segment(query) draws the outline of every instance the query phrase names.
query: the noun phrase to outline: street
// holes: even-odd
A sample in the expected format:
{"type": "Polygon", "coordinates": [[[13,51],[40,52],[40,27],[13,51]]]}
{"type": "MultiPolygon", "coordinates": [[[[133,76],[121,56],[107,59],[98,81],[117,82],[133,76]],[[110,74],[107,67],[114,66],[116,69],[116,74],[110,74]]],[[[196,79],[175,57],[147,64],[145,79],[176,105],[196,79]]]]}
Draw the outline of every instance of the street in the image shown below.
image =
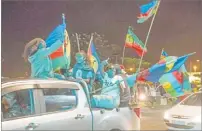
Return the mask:
{"type": "Polygon", "coordinates": [[[141,130],[166,130],[166,127],[163,121],[163,116],[165,109],[152,109],[142,108],[141,115],[142,115],[141,120],[141,130]]]}

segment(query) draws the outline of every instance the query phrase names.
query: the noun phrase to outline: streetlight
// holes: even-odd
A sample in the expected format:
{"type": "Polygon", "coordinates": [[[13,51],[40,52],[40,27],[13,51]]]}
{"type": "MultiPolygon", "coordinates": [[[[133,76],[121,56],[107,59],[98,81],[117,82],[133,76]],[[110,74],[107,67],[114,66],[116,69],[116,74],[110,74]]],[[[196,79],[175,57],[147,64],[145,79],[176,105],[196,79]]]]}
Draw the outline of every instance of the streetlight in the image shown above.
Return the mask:
{"type": "Polygon", "coordinates": [[[201,60],[197,60],[198,63],[199,61],[200,68],[201,80],[201,86],[202,84],[202,61],[201,60]]]}
{"type": "Polygon", "coordinates": [[[194,67],[193,65],[194,71],[195,73],[197,69],[197,68],[196,64],[194,67]]]}

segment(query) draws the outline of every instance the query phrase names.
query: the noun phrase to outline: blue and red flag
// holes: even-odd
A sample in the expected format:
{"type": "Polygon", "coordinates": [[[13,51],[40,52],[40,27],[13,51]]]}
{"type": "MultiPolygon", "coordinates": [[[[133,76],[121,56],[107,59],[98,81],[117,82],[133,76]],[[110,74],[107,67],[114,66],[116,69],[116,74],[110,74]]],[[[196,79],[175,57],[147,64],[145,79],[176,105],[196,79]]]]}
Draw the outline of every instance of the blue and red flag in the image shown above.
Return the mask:
{"type": "Polygon", "coordinates": [[[148,19],[154,14],[155,14],[157,10],[157,6],[159,3],[159,1],[158,0],[154,0],[146,4],[140,6],[140,15],[138,17],[137,23],[142,23],[146,21],[148,19]]]}
{"type": "Polygon", "coordinates": [[[137,80],[144,81],[158,82],[161,76],[167,73],[171,73],[175,71],[180,69],[181,66],[185,63],[189,56],[193,55],[193,53],[183,56],[180,57],[175,60],[169,61],[168,62],[164,60],[160,60],[160,61],[161,62],[157,63],[150,68],[146,70],[145,70],[139,74],[138,75],[137,80]]]}
{"type": "Polygon", "coordinates": [[[189,81],[189,77],[186,70],[184,65],[182,65],[182,67],[178,70],[171,73],[164,74],[159,80],[160,83],[167,93],[172,97],[177,97],[185,95],[187,93],[191,93],[192,90],[191,85],[189,81]]]}
{"type": "Polygon", "coordinates": [[[46,42],[46,46],[49,47],[58,40],[62,40],[64,43],[59,49],[54,52],[49,56],[52,61],[53,70],[56,71],[60,69],[68,69],[70,65],[70,54],[71,52],[70,47],[70,43],[68,34],[66,28],[65,18],[64,15],[62,17],[63,23],[57,26],[49,35],[45,41],[46,42]]]}
{"type": "MultiPolygon", "coordinates": [[[[179,69],[173,72],[164,74],[164,75],[160,77],[159,81],[162,86],[168,94],[173,97],[178,97],[183,95],[187,92],[191,93],[191,85],[189,81],[189,77],[185,68],[184,63],[179,69]]],[[[168,54],[163,50],[161,57],[161,60],[165,60],[167,62],[172,61],[177,59],[177,57],[172,56],[168,56],[168,54]]]]}

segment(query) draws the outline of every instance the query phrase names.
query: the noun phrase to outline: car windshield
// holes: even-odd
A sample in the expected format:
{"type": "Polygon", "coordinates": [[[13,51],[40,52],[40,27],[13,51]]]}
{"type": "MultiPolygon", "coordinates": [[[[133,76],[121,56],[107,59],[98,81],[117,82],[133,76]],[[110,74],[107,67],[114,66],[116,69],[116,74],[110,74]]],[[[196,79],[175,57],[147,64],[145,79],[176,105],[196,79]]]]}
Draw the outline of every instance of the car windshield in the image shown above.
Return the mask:
{"type": "Polygon", "coordinates": [[[197,93],[195,94],[194,94],[190,96],[181,103],[181,105],[195,106],[201,106],[202,94],[202,93],[197,93]]]}

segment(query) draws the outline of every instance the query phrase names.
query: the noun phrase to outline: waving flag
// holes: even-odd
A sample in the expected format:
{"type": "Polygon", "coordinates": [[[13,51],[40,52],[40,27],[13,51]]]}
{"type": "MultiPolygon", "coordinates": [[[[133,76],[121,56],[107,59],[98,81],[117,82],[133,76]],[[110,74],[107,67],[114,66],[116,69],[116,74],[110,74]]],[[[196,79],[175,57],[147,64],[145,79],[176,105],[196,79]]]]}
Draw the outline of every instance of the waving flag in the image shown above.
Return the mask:
{"type": "Polygon", "coordinates": [[[156,13],[157,7],[157,5],[160,3],[156,0],[154,0],[149,3],[145,4],[141,6],[140,7],[140,15],[138,17],[137,23],[142,23],[146,21],[148,19],[154,14],[156,13]]]}
{"type": "Polygon", "coordinates": [[[70,65],[70,54],[71,52],[70,47],[70,43],[68,34],[66,28],[65,18],[63,14],[62,21],[63,19],[63,23],[62,24],[57,26],[49,35],[45,41],[46,41],[46,46],[49,47],[55,42],[58,40],[63,40],[64,42],[64,43],[59,49],[54,52],[49,56],[52,61],[53,69],[55,71],[59,70],[60,69],[68,69],[70,65]]]}
{"type": "MultiPolygon", "coordinates": [[[[174,97],[178,97],[183,95],[188,92],[191,92],[192,88],[191,90],[191,85],[189,81],[189,77],[188,75],[185,67],[184,64],[179,68],[180,69],[173,72],[164,74],[164,75],[160,77],[159,81],[162,86],[169,95],[170,93],[170,96],[174,97]]],[[[168,62],[168,61],[175,60],[178,58],[173,56],[168,56],[166,52],[166,56],[164,53],[165,58],[163,58],[164,60],[168,62]]],[[[162,54],[163,56],[163,53],[162,54]]]]}
{"type": "Polygon", "coordinates": [[[159,80],[160,83],[167,93],[172,97],[177,97],[185,95],[187,93],[191,93],[192,90],[191,85],[189,81],[189,77],[185,68],[184,65],[177,71],[175,71],[171,73],[168,73],[162,76],[159,80]]]}
{"type": "Polygon", "coordinates": [[[93,43],[94,42],[90,42],[88,49],[87,55],[89,59],[90,63],[90,65],[94,70],[95,74],[96,73],[98,72],[100,68],[100,64],[101,62],[96,51],[96,49],[93,43]]]}
{"type": "Polygon", "coordinates": [[[142,41],[140,40],[139,39],[133,32],[131,26],[130,28],[129,26],[128,31],[126,36],[125,47],[132,48],[135,50],[139,57],[140,56],[141,57],[144,51],[144,55],[147,51],[146,47],[144,47],[144,45],[142,41]]]}
{"type": "Polygon", "coordinates": [[[179,69],[180,69],[180,68],[186,61],[190,55],[193,55],[193,53],[177,58],[176,60],[172,60],[167,62],[167,61],[163,59],[164,60],[160,60],[160,62],[154,65],[150,68],[146,70],[145,70],[139,74],[138,75],[137,80],[144,81],[158,82],[161,76],[167,73],[171,73],[179,69]]]}

